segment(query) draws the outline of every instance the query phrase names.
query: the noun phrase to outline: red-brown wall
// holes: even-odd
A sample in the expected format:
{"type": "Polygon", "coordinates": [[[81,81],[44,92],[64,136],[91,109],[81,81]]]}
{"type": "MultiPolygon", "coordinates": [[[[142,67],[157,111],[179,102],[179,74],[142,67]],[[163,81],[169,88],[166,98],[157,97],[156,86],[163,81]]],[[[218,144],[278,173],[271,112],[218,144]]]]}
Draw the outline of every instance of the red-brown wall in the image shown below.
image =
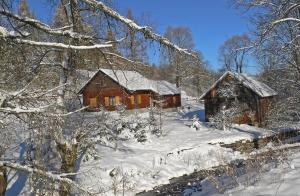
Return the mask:
{"type": "MultiPolygon", "coordinates": [[[[152,91],[148,90],[139,91],[131,92],[127,90],[121,86],[116,82],[101,72],[99,72],[86,86],[82,92],[83,96],[83,106],[90,106],[90,98],[97,98],[97,108],[90,108],[90,110],[96,109],[103,105],[107,110],[111,111],[116,110],[116,106],[105,106],[105,97],[114,96],[112,97],[120,96],[120,102],[127,107],[125,108],[131,110],[129,109],[145,108],[150,107],[151,99],[153,99],[154,95],[152,91]],[[131,100],[131,96],[136,96],[136,97],[140,96],[141,102],[136,104],[136,103],[132,104],[131,100]]],[[[181,99],[180,94],[176,95],[169,95],[163,96],[164,102],[163,108],[177,107],[181,107],[181,99]],[[175,103],[174,104],[173,97],[176,97],[175,103]]]]}
{"type": "MultiPolygon", "coordinates": [[[[246,88],[248,87],[242,87],[249,92],[251,100],[244,100],[244,102],[252,106],[248,109],[254,111],[251,111],[255,114],[250,116],[249,111],[245,111],[241,116],[234,120],[234,123],[243,124],[252,124],[262,126],[265,119],[266,114],[272,101],[273,97],[268,97],[262,98],[258,96],[255,92],[250,89],[246,88]]],[[[204,97],[205,109],[205,120],[209,122],[209,117],[210,118],[217,114],[220,110],[221,103],[216,92],[219,87],[219,85],[223,85],[225,81],[229,81],[233,79],[232,76],[228,75],[230,76],[225,77],[218,85],[211,89],[209,93],[204,97]]]]}
{"type": "Polygon", "coordinates": [[[163,98],[164,101],[163,108],[165,108],[180,107],[181,105],[181,98],[180,94],[176,94],[178,95],[164,95],[163,98]]]}

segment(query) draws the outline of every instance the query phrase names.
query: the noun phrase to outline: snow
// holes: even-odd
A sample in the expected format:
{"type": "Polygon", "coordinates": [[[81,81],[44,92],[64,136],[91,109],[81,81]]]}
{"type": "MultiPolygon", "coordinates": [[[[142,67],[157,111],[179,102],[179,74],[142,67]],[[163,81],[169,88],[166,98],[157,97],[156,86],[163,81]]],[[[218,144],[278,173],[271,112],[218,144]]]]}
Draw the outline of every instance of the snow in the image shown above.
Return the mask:
{"type": "Polygon", "coordinates": [[[75,45],[71,45],[55,42],[41,42],[29,40],[23,39],[14,39],[17,43],[28,44],[28,45],[45,47],[54,48],[65,49],[82,50],[87,50],[100,49],[112,47],[112,44],[101,44],[85,45],[81,45],[79,46],[75,45]]]}
{"type": "Polygon", "coordinates": [[[1,26],[0,27],[0,32],[1,36],[5,37],[9,35],[9,33],[6,28],[5,28],[1,26]]]}
{"type": "MultiPolygon", "coordinates": [[[[95,161],[82,162],[78,177],[79,182],[97,191],[101,188],[105,195],[113,195],[111,186],[116,186],[116,180],[120,190],[122,186],[121,180],[125,175],[128,180],[126,192],[126,195],[133,195],[138,192],[151,189],[158,185],[169,183],[170,178],[184,175],[202,169],[209,168],[221,164],[225,164],[232,160],[245,158],[246,156],[227,148],[222,148],[217,142],[230,143],[240,140],[250,140],[256,137],[263,136],[264,131],[269,135],[268,131],[247,126],[241,125],[227,131],[214,129],[207,124],[199,121],[198,130],[191,128],[193,121],[193,117],[195,113],[203,113],[203,106],[192,100],[185,99],[183,102],[191,108],[177,112],[165,112],[163,116],[163,136],[159,137],[148,135],[148,140],[143,143],[139,143],[134,140],[126,140],[118,142],[116,150],[112,148],[103,146],[98,146],[97,150],[102,159],[95,161]],[[117,170],[120,171],[118,177],[111,177],[110,173],[117,170]],[[193,116],[189,115],[191,112],[193,116]]],[[[134,114],[134,116],[145,117],[149,115],[146,113],[134,114]]]]}
{"type": "MultiPolygon", "coordinates": [[[[60,30],[63,28],[56,28],[54,29],[52,28],[48,25],[38,20],[27,17],[22,17],[18,15],[12,13],[6,10],[0,9],[0,13],[6,16],[22,22],[31,24],[33,26],[47,33],[57,35],[67,36],[72,38],[83,39],[92,39],[92,37],[76,33],[72,31],[68,30],[60,30]]],[[[0,31],[1,33],[1,29],[0,31]]]]}
{"type": "Polygon", "coordinates": [[[257,80],[252,77],[245,74],[241,74],[233,73],[236,78],[244,85],[248,87],[259,95],[259,96],[264,97],[274,96],[277,95],[277,92],[276,92],[268,86],[265,84],[257,80]]]}
{"type": "Polygon", "coordinates": [[[299,142],[294,144],[288,144],[277,146],[268,145],[267,147],[258,150],[252,153],[260,153],[269,151],[270,149],[277,150],[285,150],[283,155],[276,160],[266,163],[261,162],[256,166],[257,163],[251,163],[246,166],[236,167],[234,173],[229,169],[228,171],[214,178],[214,182],[208,177],[194,185],[186,188],[183,192],[187,195],[192,196],[203,196],[210,195],[219,196],[223,195],[238,196],[242,195],[245,196],[278,195],[283,196],[298,195],[300,182],[299,176],[300,168],[300,157],[299,142]],[[216,185],[216,181],[219,186],[217,189],[216,185]],[[195,189],[200,186],[199,190],[195,189]]]}
{"type": "Polygon", "coordinates": [[[104,69],[100,69],[100,71],[101,71],[114,80],[129,90],[133,91],[142,90],[152,90],[150,81],[145,77],[139,73],[135,71],[120,70],[104,69]]]}
{"type": "Polygon", "coordinates": [[[103,69],[99,69],[99,70],[95,72],[90,77],[91,73],[89,71],[81,70],[78,72],[81,73],[86,77],[86,76],[90,76],[88,81],[87,79],[79,92],[81,92],[86,85],[90,82],[99,71],[103,72],[105,74],[118,83],[122,86],[130,91],[146,90],[150,90],[157,93],[161,95],[169,95],[180,94],[180,91],[175,85],[163,80],[151,80],[145,77],[139,73],[135,71],[121,70],[103,69]]]}
{"type": "Polygon", "coordinates": [[[238,187],[228,191],[228,195],[236,196],[241,195],[247,196],[270,195],[290,196],[295,195],[300,195],[299,191],[300,189],[300,180],[299,176],[300,170],[300,154],[299,150],[296,154],[291,154],[290,161],[281,164],[267,172],[263,173],[260,178],[255,184],[245,187],[238,187]]]}
{"type": "MultiPolygon", "coordinates": [[[[9,31],[5,28],[1,26],[0,27],[0,37],[7,38],[7,37],[12,38],[14,38],[14,41],[18,43],[30,45],[35,46],[47,47],[52,48],[66,49],[81,50],[85,50],[100,49],[112,47],[112,44],[98,44],[86,45],[82,45],[76,46],[78,45],[73,45],[56,42],[52,42],[34,41],[25,39],[21,39],[21,37],[20,33],[13,31],[7,32],[9,31]]],[[[28,36],[29,34],[26,32],[22,32],[22,35],[28,36]]]]}
{"type": "Polygon", "coordinates": [[[278,93],[265,84],[250,76],[245,74],[235,73],[228,71],[227,70],[211,87],[211,88],[206,91],[200,98],[201,99],[203,99],[212,89],[218,85],[218,83],[222,81],[226,76],[231,75],[245,86],[252,90],[253,91],[261,97],[265,97],[276,96],[277,94],[278,93]]]}
{"type": "Polygon", "coordinates": [[[180,94],[180,90],[176,87],[176,85],[164,80],[151,80],[150,82],[154,91],[160,94],[161,95],[167,95],[180,94]]]}
{"type": "Polygon", "coordinates": [[[225,136],[222,138],[215,138],[209,141],[211,142],[208,142],[214,144],[221,143],[228,144],[232,143],[236,141],[245,140],[253,141],[254,139],[267,137],[273,135],[274,133],[274,131],[261,128],[248,125],[244,124],[239,125],[235,124],[233,126],[233,130],[240,132],[235,135],[225,136]]]}

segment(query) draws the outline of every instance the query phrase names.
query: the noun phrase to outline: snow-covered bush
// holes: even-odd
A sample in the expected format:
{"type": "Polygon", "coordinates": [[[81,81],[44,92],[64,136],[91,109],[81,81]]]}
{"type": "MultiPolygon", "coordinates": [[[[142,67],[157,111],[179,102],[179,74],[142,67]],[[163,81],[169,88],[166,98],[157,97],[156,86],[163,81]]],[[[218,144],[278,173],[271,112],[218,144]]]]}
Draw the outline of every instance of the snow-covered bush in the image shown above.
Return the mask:
{"type": "Polygon", "coordinates": [[[192,120],[193,122],[191,128],[193,128],[197,130],[199,130],[201,128],[201,124],[199,118],[198,119],[197,115],[194,115],[192,120]]]}
{"type": "Polygon", "coordinates": [[[151,133],[157,136],[160,136],[162,133],[162,117],[161,119],[162,112],[160,108],[154,107],[150,107],[149,110],[149,116],[148,121],[149,129],[151,133]]]}
{"type": "Polygon", "coordinates": [[[124,171],[122,167],[118,167],[116,168],[115,168],[109,172],[109,176],[111,177],[112,182],[111,189],[113,190],[113,194],[115,195],[119,195],[121,192],[123,196],[124,194],[125,196],[125,192],[132,190],[133,190],[134,186],[134,184],[132,184],[132,174],[126,171],[124,171]]]}
{"type": "Polygon", "coordinates": [[[220,112],[219,112],[213,117],[209,119],[216,128],[225,130],[230,129],[233,123],[242,115],[243,115],[244,109],[245,108],[244,104],[237,102],[239,101],[234,101],[230,106],[225,106],[224,104],[221,108],[220,112]]]}
{"type": "Polygon", "coordinates": [[[252,118],[254,114],[251,107],[249,106],[248,101],[250,103],[252,101],[249,94],[249,91],[244,89],[245,88],[240,88],[240,82],[233,80],[229,80],[231,81],[226,81],[217,89],[217,93],[219,101],[219,108],[218,106],[219,111],[213,116],[209,119],[213,124],[216,128],[225,130],[231,127],[232,123],[239,123],[241,118],[247,115],[247,117],[252,118]]]}

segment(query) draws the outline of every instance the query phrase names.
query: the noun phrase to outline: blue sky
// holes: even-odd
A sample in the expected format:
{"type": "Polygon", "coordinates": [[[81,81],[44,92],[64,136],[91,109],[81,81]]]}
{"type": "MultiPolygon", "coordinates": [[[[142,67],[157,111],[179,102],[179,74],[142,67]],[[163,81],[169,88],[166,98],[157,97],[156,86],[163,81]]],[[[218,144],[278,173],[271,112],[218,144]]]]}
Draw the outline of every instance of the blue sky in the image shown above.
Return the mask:
{"type": "MultiPolygon", "coordinates": [[[[227,39],[234,35],[248,32],[249,28],[247,20],[235,9],[229,6],[228,0],[115,0],[114,5],[119,9],[122,14],[125,14],[128,8],[132,9],[134,15],[139,16],[143,13],[145,13],[150,16],[155,25],[157,31],[163,34],[168,26],[182,26],[189,27],[193,33],[196,49],[202,51],[205,59],[209,61],[213,68],[219,68],[218,53],[219,46],[227,39]]],[[[49,20],[49,17],[54,8],[50,8],[50,6],[45,3],[45,0],[28,0],[30,6],[39,18],[43,20],[49,20]]]]}
{"type": "Polygon", "coordinates": [[[117,2],[117,6],[122,12],[130,7],[137,16],[144,12],[150,15],[155,23],[157,30],[163,34],[168,26],[185,26],[190,28],[193,34],[196,48],[199,49],[214,68],[219,68],[218,55],[218,50],[220,45],[227,39],[234,35],[248,32],[249,30],[247,19],[241,15],[241,13],[229,5],[228,0],[150,0],[121,0],[117,2]]]}

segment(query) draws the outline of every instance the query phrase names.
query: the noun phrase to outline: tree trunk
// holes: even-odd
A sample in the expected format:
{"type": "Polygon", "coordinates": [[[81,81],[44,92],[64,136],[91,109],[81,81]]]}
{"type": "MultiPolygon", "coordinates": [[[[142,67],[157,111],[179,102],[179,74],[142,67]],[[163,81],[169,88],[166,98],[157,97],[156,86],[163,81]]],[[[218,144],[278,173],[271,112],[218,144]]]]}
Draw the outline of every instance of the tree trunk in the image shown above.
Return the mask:
{"type": "MultiPolygon", "coordinates": [[[[59,153],[61,158],[61,173],[74,173],[76,164],[78,147],[77,143],[68,142],[65,138],[65,142],[63,143],[58,142],[57,147],[59,153]]],[[[76,64],[80,61],[78,57],[79,53],[75,51],[67,51],[67,50],[63,52],[62,68],[60,76],[60,85],[65,85],[69,79],[71,86],[74,85],[74,78],[69,77],[74,73],[76,64]]],[[[78,4],[78,0],[72,0],[68,1],[66,0],[62,0],[63,4],[66,5],[69,3],[70,8],[70,12],[66,11],[66,15],[70,24],[72,24],[73,28],[73,32],[82,32],[82,23],[78,4]]],[[[65,86],[59,89],[58,94],[58,99],[57,101],[59,106],[65,109],[65,94],[66,90],[65,86]]],[[[60,183],[59,194],[62,196],[66,196],[70,195],[71,190],[71,186],[66,183],[60,183]]],[[[70,40],[69,42],[76,45],[79,45],[79,40],[70,40]]],[[[73,174],[72,176],[68,176],[69,179],[73,180],[74,176],[73,174]]],[[[63,110],[60,111],[63,112],[63,110]]]]}
{"type": "Polygon", "coordinates": [[[181,85],[181,77],[180,76],[176,76],[176,86],[178,89],[181,85]]]}
{"type": "Polygon", "coordinates": [[[4,196],[6,191],[7,185],[7,172],[5,167],[0,167],[0,196],[4,196]]]}
{"type": "MultiPolygon", "coordinates": [[[[77,149],[78,145],[76,144],[62,144],[64,145],[59,145],[58,147],[61,158],[61,173],[74,173],[75,171],[76,162],[77,156],[77,149]]],[[[69,184],[65,183],[61,183],[59,191],[60,196],[66,196],[70,195],[71,188],[69,184]]],[[[73,175],[68,177],[68,179],[69,177],[72,181],[74,177],[73,175]]]]}

